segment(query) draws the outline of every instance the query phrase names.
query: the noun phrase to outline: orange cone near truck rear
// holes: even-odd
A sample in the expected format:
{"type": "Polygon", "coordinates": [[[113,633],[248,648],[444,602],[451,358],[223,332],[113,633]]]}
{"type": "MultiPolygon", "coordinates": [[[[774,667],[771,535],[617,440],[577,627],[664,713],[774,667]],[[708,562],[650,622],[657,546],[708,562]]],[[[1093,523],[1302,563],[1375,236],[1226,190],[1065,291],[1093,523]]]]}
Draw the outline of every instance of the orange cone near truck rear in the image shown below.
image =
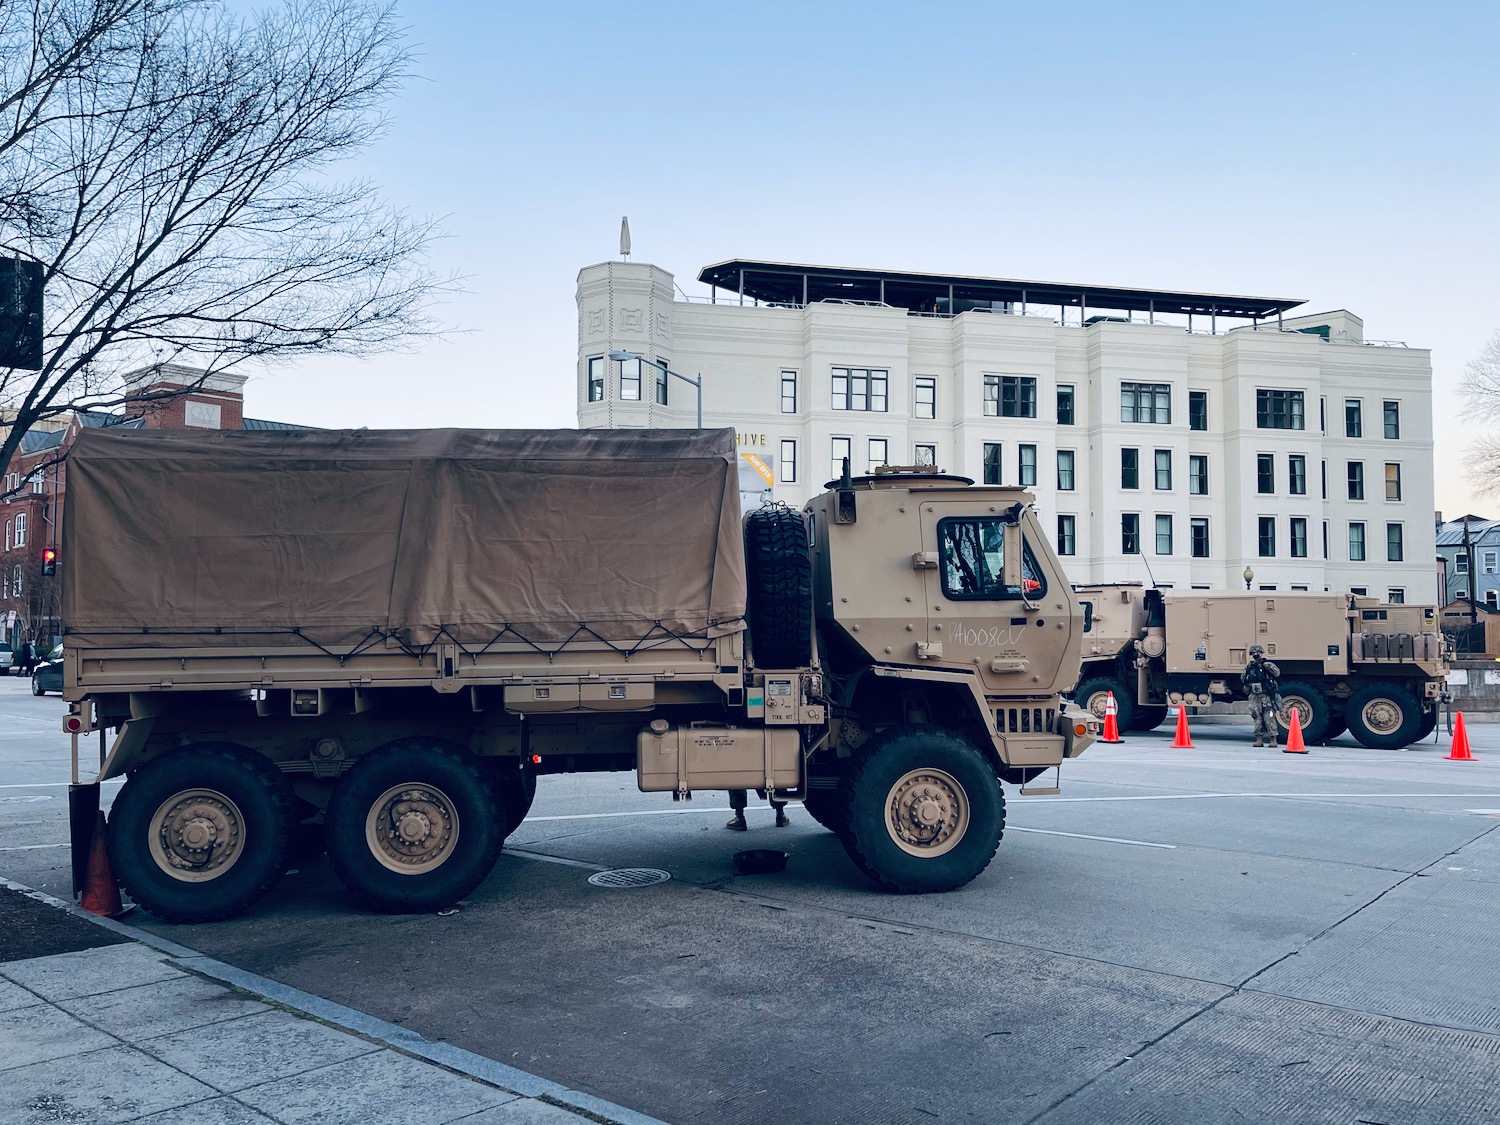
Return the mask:
{"type": "Polygon", "coordinates": [[[1290,753],[1305,754],[1309,752],[1305,745],[1300,719],[1300,712],[1298,706],[1291,706],[1289,710],[1289,718],[1288,731],[1284,753],[1290,753]]]}
{"type": "Polygon", "coordinates": [[[106,823],[102,810],[98,815],[91,848],[86,880],[80,902],[83,909],[107,917],[113,917],[124,912],[118,888],[110,869],[105,843],[106,823]]]}
{"type": "Polygon", "coordinates": [[[1194,748],[1191,738],[1186,715],[1185,705],[1178,705],[1178,717],[1174,741],[1171,748],[1194,748]]]}
{"type": "Polygon", "coordinates": [[[1445,760],[1466,761],[1478,760],[1472,755],[1463,715],[1461,711],[1457,713],[1454,729],[1452,746],[1445,760]]]}
{"type": "Polygon", "coordinates": [[[1104,743],[1119,743],[1123,741],[1119,733],[1117,715],[1117,707],[1112,691],[1108,693],[1105,708],[1105,717],[1103,731],[1100,741],[1104,743]]]}

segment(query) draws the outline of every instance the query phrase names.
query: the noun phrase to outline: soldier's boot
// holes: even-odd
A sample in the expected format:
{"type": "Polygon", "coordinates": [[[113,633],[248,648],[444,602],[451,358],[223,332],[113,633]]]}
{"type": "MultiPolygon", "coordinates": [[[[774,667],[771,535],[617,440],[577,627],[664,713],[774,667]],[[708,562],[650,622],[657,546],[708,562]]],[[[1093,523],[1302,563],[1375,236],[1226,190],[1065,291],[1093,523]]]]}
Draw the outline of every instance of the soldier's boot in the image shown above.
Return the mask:
{"type": "Polygon", "coordinates": [[[736,831],[747,831],[748,827],[743,811],[737,811],[733,817],[726,823],[725,828],[736,831]]]}
{"type": "Polygon", "coordinates": [[[1258,748],[1264,746],[1264,742],[1261,738],[1257,736],[1254,740],[1252,746],[1258,748]]]}
{"type": "Polygon", "coordinates": [[[784,810],[784,805],[780,805],[776,807],[775,826],[779,828],[788,826],[790,822],[784,810]]]}

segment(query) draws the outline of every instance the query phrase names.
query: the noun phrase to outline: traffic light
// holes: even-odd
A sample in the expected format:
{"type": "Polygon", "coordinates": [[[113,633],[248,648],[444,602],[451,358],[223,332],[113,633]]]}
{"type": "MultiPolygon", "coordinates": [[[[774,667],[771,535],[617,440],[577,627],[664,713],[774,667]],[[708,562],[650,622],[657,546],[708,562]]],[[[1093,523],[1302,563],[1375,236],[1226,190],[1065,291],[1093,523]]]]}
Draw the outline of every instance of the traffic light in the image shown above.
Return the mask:
{"type": "Polygon", "coordinates": [[[42,565],[41,572],[43,576],[55,576],[57,567],[57,550],[50,548],[45,548],[42,553],[42,565]]]}

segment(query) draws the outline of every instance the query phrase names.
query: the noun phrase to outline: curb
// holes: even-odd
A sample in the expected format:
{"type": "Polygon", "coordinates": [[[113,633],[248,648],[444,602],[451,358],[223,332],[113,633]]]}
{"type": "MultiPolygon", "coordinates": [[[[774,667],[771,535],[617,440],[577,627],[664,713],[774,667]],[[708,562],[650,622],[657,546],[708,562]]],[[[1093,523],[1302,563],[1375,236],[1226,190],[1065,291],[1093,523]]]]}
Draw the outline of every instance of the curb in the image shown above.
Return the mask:
{"type": "Polygon", "coordinates": [[[260,995],[289,1010],[381,1043],[393,1049],[523,1097],[544,1099],[549,1103],[581,1111],[608,1125],[668,1125],[663,1121],[451,1045],[429,1041],[417,1033],[368,1014],[222,962],[154,934],[87,912],[75,905],[0,875],[0,885],[169,955],[185,969],[249,993],[260,995]]]}

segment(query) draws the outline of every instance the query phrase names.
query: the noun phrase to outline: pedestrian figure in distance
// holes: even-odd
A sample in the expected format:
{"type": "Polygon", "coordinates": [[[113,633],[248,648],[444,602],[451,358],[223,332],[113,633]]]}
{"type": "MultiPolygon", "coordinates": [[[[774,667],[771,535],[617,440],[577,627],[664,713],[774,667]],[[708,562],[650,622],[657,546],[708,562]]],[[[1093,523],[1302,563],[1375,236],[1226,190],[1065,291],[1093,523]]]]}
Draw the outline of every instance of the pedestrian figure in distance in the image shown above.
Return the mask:
{"type": "MultiPolygon", "coordinates": [[[[748,791],[744,789],[731,789],[729,793],[730,804],[734,814],[726,824],[726,828],[736,831],[747,831],[748,825],[745,816],[745,811],[748,801],[748,791]]],[[[777,828],[786,827],[790,822],[784,811],[787,802],[777,800],[773,795],[769,800],[776,815],[775,824],[777,828]]],[[[765,797],[765,790],[757,790],[758,795],[765,797]]]]}
{"type": "Polygon", "coordinates": [[[1267,744],[1274,747],[1278,744],[1277,716],[1281,703],[1279,691],[1279,668],[1274,663],[1264,659],[1264,648],[1259,643],[1249,646],[1249,660],[1242,674],[1242,685],[1248,697],[1250,712],[1255,723],[1253,746],[1260,747],[1267,744]]]}
{"type": "Polygon", "coordinates": [[[22,675],[29,676],[38,662],[35,647],[31,641],[27,640],[21,646],[18,656],[18,667],[22,675]]]}

